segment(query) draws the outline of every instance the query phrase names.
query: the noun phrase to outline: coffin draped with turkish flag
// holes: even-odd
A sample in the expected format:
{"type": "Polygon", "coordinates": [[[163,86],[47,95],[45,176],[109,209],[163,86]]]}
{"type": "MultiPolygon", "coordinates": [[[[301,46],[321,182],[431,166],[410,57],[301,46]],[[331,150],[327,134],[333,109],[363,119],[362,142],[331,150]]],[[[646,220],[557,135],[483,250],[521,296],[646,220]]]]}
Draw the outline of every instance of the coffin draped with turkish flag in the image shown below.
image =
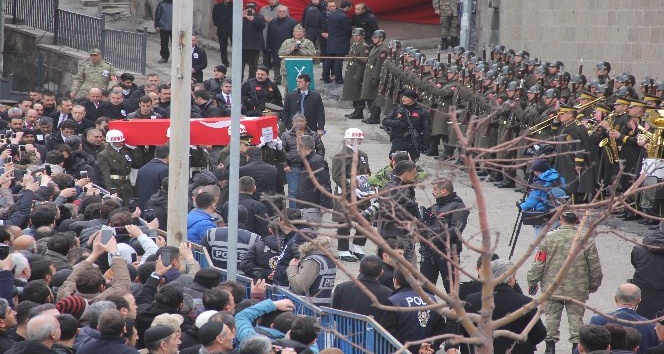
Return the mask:
{"type": "MultiPolygon", "coordinates": [[[[168,142],[167,132],[170,126],[170,119],[136,119],[132,120],[115,120],[109,122],[109,129],[116,129],[123,132],[126,144],[135,146],[142,145],[162,145],[168,142]]],[[[230,140],[228,130],[231,124],[230,116],[219,118],[196,118],[190,120],[190,145],[228,145],[230,140]]],[[[241,117],[241,123],[251,137],[251,143],[255,145],[259,144],[262,136],[264,142],[269,142],[278,137],[277,122],[277,116],[262,116],[260,117],[241,117]]]]}

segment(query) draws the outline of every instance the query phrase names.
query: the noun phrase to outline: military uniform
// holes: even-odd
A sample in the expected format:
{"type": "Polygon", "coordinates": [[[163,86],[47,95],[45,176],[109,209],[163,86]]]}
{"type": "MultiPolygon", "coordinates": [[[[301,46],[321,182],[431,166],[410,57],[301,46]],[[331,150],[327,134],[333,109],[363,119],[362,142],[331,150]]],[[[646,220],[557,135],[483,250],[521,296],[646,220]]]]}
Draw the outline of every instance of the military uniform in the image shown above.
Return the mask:
{"type": "Polygon", "coordinates": [[[394,108],[390,113],[383,121],[384,126],[391,128],[391,134],[390,139],[392,143],[391,149],[389,155],[396,151],[408,151],[413,161],[418,161],[421,151],[429,148],[429,138],[431,130],[430,121],[427,110],[418,103],[408,106],[402,104],[394,108]]]}
{"type": "Polygon", "coordinates": [[[558,142],[567,142],[563,144],[556,144],[556,151],[557,155],[554,167],[565,180],[567,193],[572,196],[572,203],[578,203],[585,199],[584,194],[591,194],[595,192],[595,186],[596,170],[595,162],[590,160],[590,148],[589,137],[586,128],[577,124],[575,119],[562,125],[561,128],[557,129],[558,124],[552,124],[552,131],[558,142]],[[580,173],[576,168],[581,167],[580,173]]]}
{"type": "Polygon", "coordinates": [[[87,96],[89,89],[96,88],[103,90],[109,89],[118,84],[116,70],[110,63],[102,60],[99,64],[95,64],[91,61],[88,61],[81,65],[78,72],[73,81],[71,92],[76,93],[76,97],[78,98],[87,96]]]}
{"type": "MultiPolygon", "coordinates": [[[[563,225],[556,230],[549,232],[539,245],[539,249],[536,253],[534,262],[526,277],[530,288],[541,284],[542,292],[547,291],[549,287],[555,283],[557,274],[567,259],[569,250],[577,233],[577,229],[571,225],[563,225]]],[[[586,301],[591,293],[597,291],[602,281],[603,276],[599,256],[594,241],[588,240],[589,244],[578,256],[562,281],[553,294],[554,295],[569,297],[579,301],[586,301]]],[[[546,322],[545,324],[547,331],[546,341],[558,341],[560,333],[559,326],[563,308],[566,308],[569,321],[570,343],[579,343],[578,329],[583,323],[584,307],[570,302],[548,299],[545,305],[546,322]]]]}
{"type": "Polygon", "coordinates": [[[366,59],[357,59],[360,57],[368,57],[370,50],[370,48],[363,39],[351,44],[348,56],[356,59],[348,61],[346,67],[344,75],[345,80],[343,87],[341,99],[347,101],[353,101],[353,106],[358,112],[361,118],[363,109],[365,108],[365,103],[361,100],[361,96],[363,84],[363,79],[367,62],[366,59]]]}
{"type": "Polygon", "coordinates": [[[97,156],[97,163],[99,167],[107,189],[116,188],[119,197],[123,199],[125,205],[129,205],[130,200],[134,197],[133,190],[130,181],[130,174],[132,166],[132,151],[126,147],[120,148],[118,152],[111,144],[107,144],[105,148],[97,156]]]}
{"type": "Polygon", "coordinates": [[[361,99],[366,100],[375,100],[377,95],[381,71],[383,64],[387,58],[389,50],[386,44],[382,43],[372,47],[369,53],[363,79],[363,83],[361,95],[361,99]]]}
{"type": "MultiPolygon", "coordinates": [[[[349,146],[344,146],[342,150],[334,156],[332,161],[331,176],[337,188],[332,192],[337,196],[341,196],[345,190],[345,199],[350,202],[352,193],[356,192],[351,189],[351,182],[354,154],[353,150],[349,146]]],[[[356,168],[356,176],[371,175],[367,154],[358,149],[358,154],[356,168]]],[[[342,223],[347,221],[344,215],[348,214],[348,211],[343,209],[342,205],[335,197],[333,205],[333,209],[335,212],[332,217],[332,221],[342,223]]],[[[349,238],[338,238],[338,251],[349,251],[349,238]]],[[[352,244],[359,246],[365,246],[367,237],[359,237],[357,230],[352,244]]],[[[370,199],[367,199],[357,205],[357,210],[362,211],[370,206],[370,199]]],[[[338,228],[337,235],[350,236],[350,228],[338,228]]]]}
{"type": "MultiPolygon", "coordinates": [[[[279,49],[278,54],[280,56],[312,56],[316,55],[316,49],[314,45],[310,40],[305,38],[300,40],[300,44],[298,47],[294,38],[289,38],[284,41],[279,49]],[[291,51],[291,47],[295,47],[299,50],[291,51]]],[[[285,62],[280,69],[280,73],[282,77],[282,81],[286,87],[288,82],[287,78],[287,74],[285,62]]]]}
{"type": "Polygon", "coordinates": [[[452,0],[433,0],[432,3],[434,9],[439,11],[441,30],[442,45],[443,49],[447,48],[448,43],[447,38],[451,36],[452,40],[449,44],[452,46],[456,46],[458,41],[460,25],[457,10],[457,2],[452,0]]]}

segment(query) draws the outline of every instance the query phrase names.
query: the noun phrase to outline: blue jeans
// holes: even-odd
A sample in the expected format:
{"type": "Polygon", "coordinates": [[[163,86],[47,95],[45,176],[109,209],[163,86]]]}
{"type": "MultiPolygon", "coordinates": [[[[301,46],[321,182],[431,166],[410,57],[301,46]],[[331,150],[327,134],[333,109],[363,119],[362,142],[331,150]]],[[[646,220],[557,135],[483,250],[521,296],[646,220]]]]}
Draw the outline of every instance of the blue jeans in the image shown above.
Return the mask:
{"type": "Polygon", "coordinates": [[[294,199],[297,197],[297,193],[299,188],[300,177],[302,169],[301,167],[295,167],[291,166],[291,172],[286,173],[286,177],[288,188],[289,208],[296,208],[297,204],[294,199]]]}

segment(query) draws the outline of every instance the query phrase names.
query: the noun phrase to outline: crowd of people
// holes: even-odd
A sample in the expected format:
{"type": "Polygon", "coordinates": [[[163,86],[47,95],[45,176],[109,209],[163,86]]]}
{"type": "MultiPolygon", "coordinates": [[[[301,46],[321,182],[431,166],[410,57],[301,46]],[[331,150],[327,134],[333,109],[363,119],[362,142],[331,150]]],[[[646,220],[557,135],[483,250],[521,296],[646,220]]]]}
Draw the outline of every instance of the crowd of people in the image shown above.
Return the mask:
{"type": "MultiPolygon", "coordinates": [[[[346,15],[353,3],[312,0],[299,23],[289,16],[287,7],[274,0],[260,10],[251,2],[245,6],[243,66],[248,63],[248,79],[241,85],[240,102],[231,102],[231,78],[227,77],[230,0],[214,5],[223,65],[215,66],[212,78],[203,79],[208,55],[193,36],[191,117],[229,117],[231,104],[240,104],[243,115],[261,115],[266,109],[277,112],[281,134],[259,142],[241,125],[240,146],[237,270],[254,281],[250,294],[239,282],[222,281],[220,269],[228,269],[229,235],[229,146],[190,146],[190,176],[186,242],[167,246],[160,230],[167,230],[169,146],[127,146],[123,131],[107,128],[111,120],[158,119],[170,117],[170,85],[151,73],[139,87],[131,73],[118,74],[99,49],[92,49],[65,97],[36,87],[27,98],[0,108],[0,197],[0,353],[244,353],[340,353],[338,349],[320,347],[316,340],[322,329],[315,317],[295,315],[293,301],[265,299],[266,283],[283,287],[314,304],[371,316],[402,343],[420,341],[440,334],[468,335],[463,327],[434,310],[388,311],[375,306],[372,296],[382,305],[416,309],[431,301],[410,285],[396,258],[414,263],[426,279],[450,292],[456,282],[447,259],[457,259],[464,247],[462,234],[471,214],[450,179],[438,178],[430,184],[435,203],[422,211],[415,197],[415,188],[428,174],[416,163],[422,154],[453,162],[463,154],[449,109],[456,107],[461,132],[475,126],[474,147],[489,148],[519,137],[535,137],[545,144],[521,144],[518,149],[497,153],[505,161],[531,156],[524,179],[533,174],[528,196],[517,205],[523,210],[548,211],[550,189],[560,188],[573,203],[585,203],[591,194],[614,183],[619,159],[628,161],[619,186],[626,191],[640,171],[640,158],[651,157],[660,127],[643,117],[660,104],[664,86],[644,79],[638,98],[634,77],[625,73],[611,80],[609,62],[599,62],[595,69],[597,78],[589,84],[582,74],[571,76],[561,62],[541,63],[527,53],[496,46],[487,59],[457,46],[450,51],[447,64],[389,40],[366,4],[355,4],[352,19],[346,15]],[[317,52],[333,58],[324,60],[321,82],[343,84],[342,100],[351,101],[354,109],[346,118],[382,125],[392,141],[385,168],[372,172],[361,128],[348,128],[337,141],[342,148],[327,155],[323,137],[327,118],[322,95],[309,89],[313,77],[299,73],[295,90],[283,94],[279,85],[286,80],[280,55],[312,55],[317,52]],[[339,262],[359,262],[358,280],[336,284],[339,262]],[[373,224],[385,243],[381,249],[367,251],[366,222],[373,224]],[[194,244],[206,249],[214,266],[201,269],[191,249],[194,244]],[[319,230],[326,212],[332,212],[337,242],[319,230]],[[546,140],[568,141],[547,149],[546,140]],[[544,157],[558,153],[553,162],[544,157]],[[359,284],[374,295],[364,294],[359,284]]],[[[664,322],[631,324],[614,320],[647,321],[661,316],[664,281],[648,272],[662,266],[661,235],[650,236],[633,249],[634,280],[617,288],[613,318],[597,316],[583,326],[584,301],[601,286],[603,275],[596,248],[590,240],[559,285],[556,276],[577,233],[578,215],[567,211],[556,220],[536,252],[525,295],[512,273],[496,287],[494,319],[501,318],[532,301],[532,296],[557,284],[556,294],[573,300],[548,300],[544,306],[546,321],[537,320],[524,343],[501,337],[494,340],[495,352],[533,353],[543,340],[548,354],[554,354],[562,310],[568,311],[571,344],[580,353],[602,350],[656,353],[663,350],[664,322]]],[[[161,34],[161,62],[168,62],[173,4],[166,0],[158,5],[154,24],[161,34]]],[[[408,347],[414,353],[473,353],[473,347],[439,340],[408,347]]],[[[481,173],[496,181],[499,188],[516,188],[516,163],[491,170],[480,159],[481,173]]],[[[476,280],[460,284],[459,294],[469,312],[481,312],[481,282],[476,280]]],[[[458,41],[453,15],[445,0],[433,4],[448,28],[443,33],[443,48],[458,41]]],[[[490,273],[501,278],[514,264],[493,255],[490,273]]],[[[536,314],[535,309],[502,328],[521,333],[536,314]]],[[[640,198],[640,209],[659,216],[656,196],[648,208],[640,198]]],[[[481,257],[477,263],[478,280],[483,276],[481,257]]],[[[537,236],[548,219],[535,226],[537,236]]]]}

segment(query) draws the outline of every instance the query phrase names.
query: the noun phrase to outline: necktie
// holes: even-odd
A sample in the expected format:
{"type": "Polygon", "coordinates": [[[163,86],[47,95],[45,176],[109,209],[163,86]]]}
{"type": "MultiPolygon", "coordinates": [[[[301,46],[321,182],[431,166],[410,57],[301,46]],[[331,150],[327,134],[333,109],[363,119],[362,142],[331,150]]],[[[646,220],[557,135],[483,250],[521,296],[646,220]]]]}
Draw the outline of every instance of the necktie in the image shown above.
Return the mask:
{"type": "Polygon", "coordinates": [[[300,112],[303,116],[304,114],[304,101],[306,96],[306,92],[302,92],[301,94],[300,107],[300,112]]]}
{"type": "Polygon", "coordinates": [[[58,122],[58,127],[65,119],[66,121],[67,116],[65,114],[61,114],[59,124],[58,122]]]}
{"type": "Polygon", "coordinates": [[[229,107],[231,104],[230,99],[230,95],[226,95],[226,103],[229,107]]]}

